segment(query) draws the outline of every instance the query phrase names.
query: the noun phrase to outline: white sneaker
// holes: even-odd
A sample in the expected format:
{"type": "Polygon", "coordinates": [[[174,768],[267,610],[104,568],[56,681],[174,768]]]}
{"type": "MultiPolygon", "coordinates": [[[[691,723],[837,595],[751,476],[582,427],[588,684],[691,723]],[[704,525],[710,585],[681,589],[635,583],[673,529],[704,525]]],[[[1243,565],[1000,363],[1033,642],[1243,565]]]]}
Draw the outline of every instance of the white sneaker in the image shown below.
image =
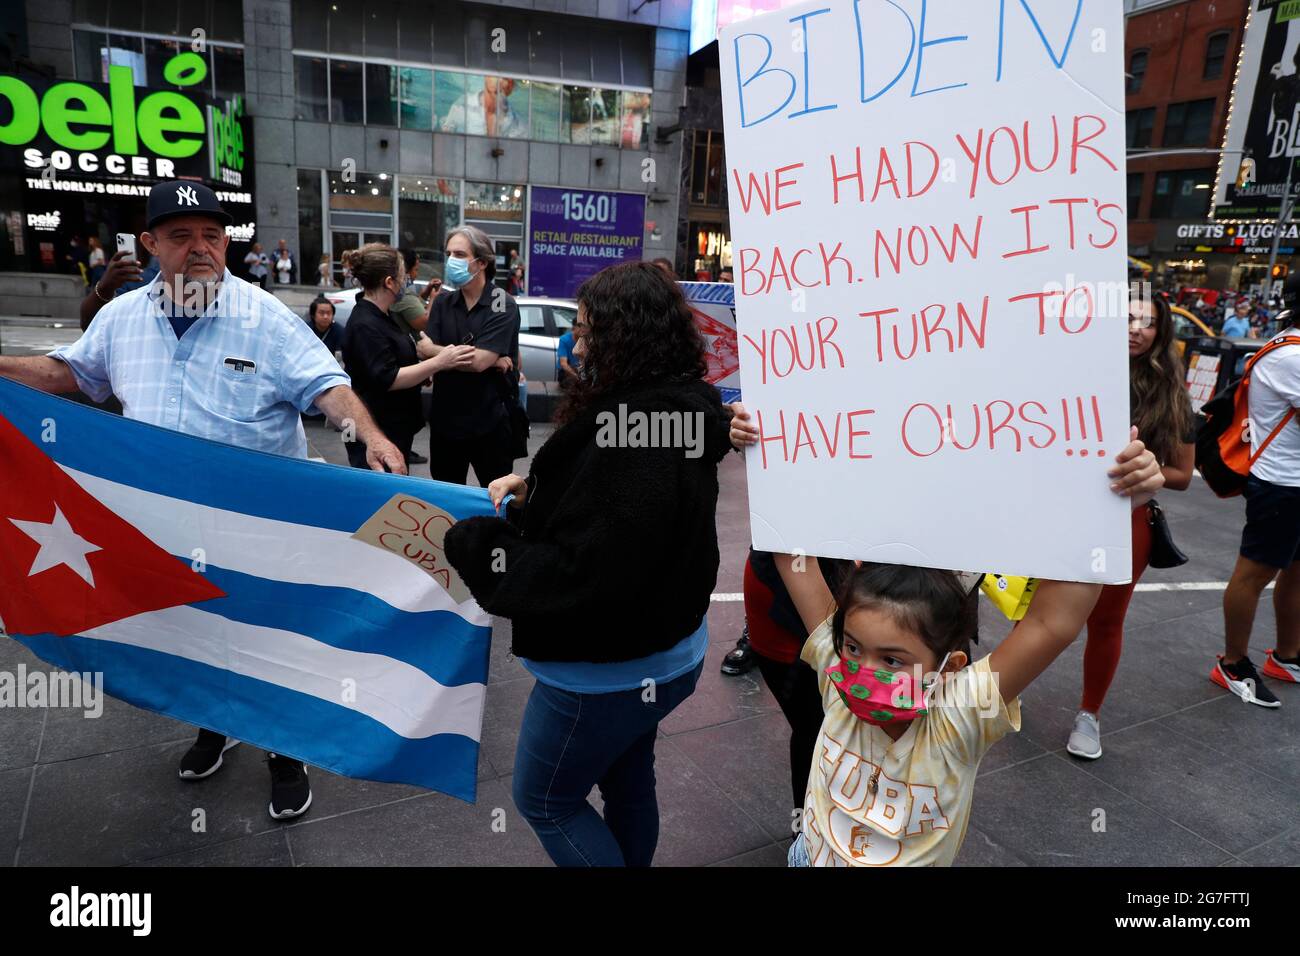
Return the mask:
{"type": "Polygon", "coordinates": [[[1066,749],[1070,754],[1087,759],[1098,759],[1102,754],[1099,721],[1096,715],[1081,710],[1076,717],[1073,730],[1069,737],[1066,749]]]}

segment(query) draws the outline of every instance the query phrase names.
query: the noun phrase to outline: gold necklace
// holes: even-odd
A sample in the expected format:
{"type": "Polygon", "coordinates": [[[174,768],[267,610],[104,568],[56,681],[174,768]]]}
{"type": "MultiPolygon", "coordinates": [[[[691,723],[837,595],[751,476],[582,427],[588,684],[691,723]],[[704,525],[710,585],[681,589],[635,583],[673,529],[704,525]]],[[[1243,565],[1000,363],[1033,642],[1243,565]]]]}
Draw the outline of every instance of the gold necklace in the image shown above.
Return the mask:
{"type": "MultiPolygon", "coordinates": [[[[874,736],[871,740],[871,761],[874,768],[869,778],[867,788],[870,794],[876,795],[878,791],[878,780],[881,773],[882,767],[881,763],[876,763],[875,757],[874,736]]],[[[884,758],[887,758],[892,750],[893,742],[885,752],[884,758]]]]}

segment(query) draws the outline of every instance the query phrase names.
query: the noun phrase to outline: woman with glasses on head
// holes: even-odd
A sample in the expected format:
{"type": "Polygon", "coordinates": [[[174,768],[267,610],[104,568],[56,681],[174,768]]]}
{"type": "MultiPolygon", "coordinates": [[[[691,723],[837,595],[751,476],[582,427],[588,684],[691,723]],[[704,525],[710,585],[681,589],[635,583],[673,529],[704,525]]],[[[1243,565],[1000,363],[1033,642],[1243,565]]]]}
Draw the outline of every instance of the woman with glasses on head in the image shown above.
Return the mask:
{"type": "MultiPolygon", "coordinates": [[[[1189,486],[1195,463],[1195,427],[1181,362],[1175,350],[1171,309],[1162,295],[1133,297],[1129,306],[1130,418],[1147,446],[1161,463],[1167,490],[1184,490],[1189,486]]],[[[1151,557],[1153,538],[1152,522],[1159,517],[1155,501],[1132,510],[1132,580],[1127,584],[1106,585],[1088,620],[1081,707],[1066,745],[1069,754],[1093,760],[1101,756],[1099,713],[1121,657],[1124,618],[1134,590],[1151,557]]]]}
{"type": "MultiPolygon", "coordinates": [[[[404,292],[405,266],[400,252],[387,244],[371,243],[343,253],[343,262],[362,289],[350,317],[343,346],[344,361],[355,392],[361,398],[384,433],[409,459],[414,436],[424,427],[424,417],[420,393],[423,382],[438,374],[468,367],[475,351],[469,346],[436,347],[431,357],[422,359],[405,326],[389,311],[404,292]]],[[[365,445],[354,441],[346,443],[350,465],[367,468],[365,445]]]]}

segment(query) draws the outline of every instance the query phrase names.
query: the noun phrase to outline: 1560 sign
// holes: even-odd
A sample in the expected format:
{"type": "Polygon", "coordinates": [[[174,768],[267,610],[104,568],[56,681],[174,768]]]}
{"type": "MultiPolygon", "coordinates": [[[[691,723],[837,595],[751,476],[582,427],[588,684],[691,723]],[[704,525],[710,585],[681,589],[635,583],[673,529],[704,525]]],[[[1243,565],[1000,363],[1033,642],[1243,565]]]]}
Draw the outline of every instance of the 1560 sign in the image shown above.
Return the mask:
{"type": "MultiPolygon", "coordinates": [[[[137,103],[132,68],[113,64],[107,85],[63,81],[50,86],[41,94],[19,76],[0,75],[0,145],[24,147],[24,163],[30,168],[78,169],[82,171],[163,178],[175,177],[175,162],[193,157],[209,145],[209,177],[239,186],[244,162],[241,99],[228,104],[221,112],[182,93],[164,90],[151,92],[137,103]],[[36,143],[43,132],[51,147],[47,158],[36,143]],[[102,158],[96,153],[106,148],[113,151],[102,158]]],[[[188,51],[177,54],[163,66],[165,81],[183,88],[200,84],[207,78],[208,64],[201,55],[188,51]]]]}

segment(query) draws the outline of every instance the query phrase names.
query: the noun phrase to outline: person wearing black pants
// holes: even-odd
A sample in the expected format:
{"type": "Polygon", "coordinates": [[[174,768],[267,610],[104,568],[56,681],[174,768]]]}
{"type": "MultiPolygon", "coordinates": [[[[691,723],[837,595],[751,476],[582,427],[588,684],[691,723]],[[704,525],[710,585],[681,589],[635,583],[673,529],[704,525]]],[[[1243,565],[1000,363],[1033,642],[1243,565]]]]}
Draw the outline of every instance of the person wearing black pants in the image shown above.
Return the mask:
{"type": "Polygon", "coordinates": [[[780,663],[755,652],[757,667],[765,683],[776,699],[790,727],[789,747],[792,793],[792,808],[802,809],[816,742],[823,719],[823,707],[816,673],[807,664],[797,660],[790,664],[780,663]]]}
{"type": "MultiPolygon", "coordinates": [[[[808,636],[784,584],[771,553],[752,550],[744,568],[743,591],[749,637],[759,672],[778,703],[791,728],[789,747],[793,810],[802,809],[816,742],[824,716],[817,675],[798,655],[808,636]]],[[[837,562],[828,559],[816,564],[834,594],[839,575],[837,562]]]]}
{"type": "Polygon", "coordinates": [[[461,226],[451,232],[446,243],[445,281],[457,291],[437,296],[431,304],[427,335],[442,346],[472,345],[474,355],[470,364],[435,378],[430,409],[430,474],[433,479],[465,485],[470,466],[482,487],[514,470],[514,437],[507,400],[518,391],[512,356],[518,356],[520,317],[514,298],[491,283],[495,273],[495,255],[491,240],[476,227],[461,226]]]}
{"type": "MultiPolygon", "coordinates": [[[[404,326],[388,311],[403,292],[404,262],[397,250],[385,244],[371,243],[345,253],[344,261],[363,289],[350,318],[343,348],[344,361],[355,390],[382,430],[404,455],[409,455],[413,438],[423,426],[423,411],[420,397],[421,385],[436,374],[469,367],[474,351],[470,346],[434,347],[429,357],[422,356],[404,326]]],[[[346,441],[349,463],[356,468],[368,468],[365,444],[355,441],[346,441]]]]}

